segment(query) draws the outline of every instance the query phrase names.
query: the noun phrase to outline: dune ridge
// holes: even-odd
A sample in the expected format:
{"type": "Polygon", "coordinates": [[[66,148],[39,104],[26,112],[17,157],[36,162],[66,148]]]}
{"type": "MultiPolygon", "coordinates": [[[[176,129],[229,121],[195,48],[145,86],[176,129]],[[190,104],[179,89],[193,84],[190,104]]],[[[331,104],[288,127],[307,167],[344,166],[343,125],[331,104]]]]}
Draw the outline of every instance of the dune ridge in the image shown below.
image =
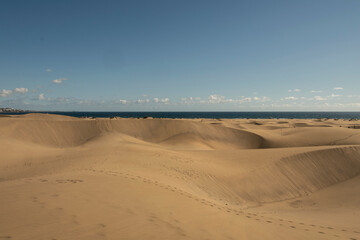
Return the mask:
{"type": "Polygon", "coordinates": [[[232,178],[227,181],[234,183],[233,187],[238,195],[243,199],[247,201],[259,202],[261,203],[279,201],[308,195],[316,191],[347,180],[359,175],[360,171],[360,147],[342,147],[323,150],[312,151],[293,155],[289,157],[283,158],[276,162],[249,172],[238,178],[232,178]]]}
{"type": "Polygon", "coordinates": [[[159,239],[159,235],[167,239],[332,239],[360,239],[360,189],[355,187],[360,183],[360,131],[350,127],[357,122],[344,120],[250,119],[233,119],[223,120],[199,119],[84,119],[46,114],[28,114],[0,117],[0,196],[0,238],[19,239],[115,239],[122,237],[129,239],[159,239]]]}
{"type": "Polygon", "coordinates": [[[119,133],[124,134],[147,141],[155,143],[173,144],[177,145],[186,144],[192,138],[199,142],[212,148],[216,148],[220,146],[231,148],[259,148],[262,144],[263,138],[250,132],[195,122],[176,120],[164,120],[156,119],[152,120],[134,119],[129,120],[125,119],[117,120],[103,119],[89,120],[85,121],[77,120],[74,121],[30,119],[26,121],[15,120],[8,124],[2,133],[4,137],[57,147],[68,147],[81,145],[90,140],[104,134],[111,133],[119,133]]]}
{"type": "Polygon", "coordinates": [[[266,148],[298,147],[309,146],[344,145],[360,144],[360,133],[354,132],[350,129],[346,128],[323,127],[313,126],[309,129],[308,124],[302,123],[299,125],[304,127],[275,129],[276,132],[272,131],[253,129],[239,129],[239,125],[235,128],[220,124],[215,125],[211,124],[185,120],[141,119],[120,119],[114,120],[106,119],[84,120],[68,117],[55,118],[36,114],[31,114],[22,118],[7,120],[2,122],[2,135],[7,138],[11,138],[54,147],[68,147],[81,145],[92,139],[108,133],[119,133],[124,134],[150,142],[171,145],[187,146],[191,148],[192,143],[200,147],[205,147],[206,149],[231,148],[247,149],[266,148]]]}

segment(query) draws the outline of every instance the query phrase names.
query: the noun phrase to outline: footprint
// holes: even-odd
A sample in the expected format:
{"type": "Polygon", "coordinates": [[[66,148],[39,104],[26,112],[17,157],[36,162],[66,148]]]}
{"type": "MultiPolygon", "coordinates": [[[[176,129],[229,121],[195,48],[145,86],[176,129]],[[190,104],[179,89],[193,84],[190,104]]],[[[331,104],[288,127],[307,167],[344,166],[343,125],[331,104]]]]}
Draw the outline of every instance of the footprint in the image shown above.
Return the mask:
{"type": "Polygon", "coordinates": [[[80,224],[79,221],[75,220],[73,220],[72,223],[76,225],[79,225],[80,224]]]}
{"type": "Polygon", "coordinates": [[[98,233],[97,235],[104,238],[106,237],[106,234],[104,233],[98,233]]]}

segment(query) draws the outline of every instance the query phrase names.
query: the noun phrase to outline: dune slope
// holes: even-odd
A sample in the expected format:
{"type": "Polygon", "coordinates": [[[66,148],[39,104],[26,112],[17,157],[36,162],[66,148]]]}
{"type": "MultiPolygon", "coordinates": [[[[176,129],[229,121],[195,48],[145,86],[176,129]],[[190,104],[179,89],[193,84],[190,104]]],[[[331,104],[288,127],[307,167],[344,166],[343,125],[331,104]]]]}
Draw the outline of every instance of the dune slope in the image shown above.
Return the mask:
{"type": "Polygon", "coordinates": [[[336,120],[256,119],[203,120],[137,119],[81,119],[55,115],[29,114],[20,116],[5,116],[0,119],[0,226],[0,239],[360,239],[360,196],[357,188],[360,172],[360,130],[348,127],[356,123],[343,120],[336,120]]]}

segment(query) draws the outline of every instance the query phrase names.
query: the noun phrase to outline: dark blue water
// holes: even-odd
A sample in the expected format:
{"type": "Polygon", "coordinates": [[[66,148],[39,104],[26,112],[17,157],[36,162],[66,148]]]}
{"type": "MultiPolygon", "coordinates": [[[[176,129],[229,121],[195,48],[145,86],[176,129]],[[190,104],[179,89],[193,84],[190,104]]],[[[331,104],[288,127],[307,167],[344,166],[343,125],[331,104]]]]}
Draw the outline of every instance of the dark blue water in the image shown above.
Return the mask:
{"type": "MultiPolygon", "coordinates": [[[[57,114],[76,117],[90,117],[101,118],[108,117],[139,118],[147,117],[162,118],[208,118],[212,119],[223,118],[247,118],[258,119],[279,118],[283,118],[310,119],[325,118],[348,119],[360,119],[360,112],[39,112],[44,113],[57,114]]],[[[10,113],[13,114],[25,114],[23,113],[10,113]]],[[[4,114],[10,114],[8,113],[1,113],[4,114]]]]}

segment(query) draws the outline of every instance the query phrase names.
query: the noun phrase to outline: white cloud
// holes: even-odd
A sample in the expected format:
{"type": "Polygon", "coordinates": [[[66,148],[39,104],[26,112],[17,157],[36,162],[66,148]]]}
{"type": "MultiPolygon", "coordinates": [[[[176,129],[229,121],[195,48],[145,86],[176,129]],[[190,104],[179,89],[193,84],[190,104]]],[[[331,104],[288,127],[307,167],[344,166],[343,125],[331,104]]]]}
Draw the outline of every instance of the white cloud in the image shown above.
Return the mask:
{"type": "Polygon", "coordinates": [[[168,104],[170,100],[169,98],[163,98],[165,99],[161,99],[160,101],[165,104],[168,104]]]}
{"type": "Polygon", "coordinates": [[[316,96],[313,98],[317,101],[323,101],[328,99],[325,98],[320,96],[316,96]]]}
{"type": "Polygon", "coordinates": [[[52,69],[49,69],[49,68],[44,71],[48,72],[52,72],[52,69]]]}
{"type": "Polygon", "coordinates": [[[201,99],[200,97],[194,97],[196,98],[192,97],[187,97],[189,98],[181,98],[181,102],[187,104],[195,103],[199,103],[201,99]]]}
{"type": "Polygon", "coordinates": [[[11,95],[13,91],[11,90],[2,89],[4,90],[0,91],[0,96],[3,97],[7,97],[11,95]]]}
{"type": "Polygon", "coordinates": [[[356,107],[360,107],[360,103],[349,103],[345,105],[356,107]]]}
{"type": "Polygon", "coordinates": [[[28,92],[28,88],[15,88],[13,92],[16,93],[18,93],[23,94],[28,92]]]}
{"type": "Polygon", "coordinates": [[[66,78],[61,78],[53,80],[53,83],[58,84],[60,84],[64,81],[69,79],[66,78]]]}
{"type": "Polygon", "coordinates": [[[280,100],[296,100],[299,98],[292,96],[287,96],[289,97],[285,97],[280,100]]]}
{"type": "Polygon", "coordinates": [[[90,101],[92,100],[80,100],[76,103],[79,105],[86,105],[92,102],[90,101]]]}
{"type": "Polygon", "coordinates": [[[208,97],[208,102],[214,104],[220,103],[225,101],[225,97],[224,96],[220,96],[215,94],[211,95],[208,97]]]}
{"type": "Polygon", "coordinates": [[[229,98],[225,98],[227,97],[215,94],[211,94],[207,99],[208,100],[203,100],[202,101],[200,97],[195,97],[181,98],[181,103],[186,104],[223,104],[228,103],[237,104],[241,104],[246,102],[250,102],[254,101],[261,102],[269,101],[270,100],[267,96],[260,97],[254,96],[256,97],[248,97],[242,96],[239,98],[235,99],[229,98]]]}
{"type": "Polygon", "coordinates": [[[343,96],[341,95],[333,94],[329,96],[329,97],[333,98],[343,96]]]}
{"type": "Polygon", "coordinates": [[[343,90],[343,87],[335,87],[334,90],[343,90]]]}
{"type": "Polygon", "coordinates": [[[16,88],[13,90],[8,90],[4,89],[0,91],[0,96],[3,97],[7,97],[11,95],[16,93],[23,94],[27,93],[29,91],[28,88],[16,88]]]}
{"type": "Polygon", "coordinates": [[[45,98],[44,93],[40,93],[42,94],[39,94],[38,99],[39,100],[44,100],[45,98]]]}
{"type": "Polygon", "coordinates": [[[253,97],[253,99],[254,101],[265,102],[270,100],[271,99],[265,96],[261,97],[255,97],[257,96],[253,97]]]}
{"type": "Polygon", "coordinates": [[[239,98],[227,98],[223,96],[216,94],[211,94],[213,95],[209,95],[207,99],[202,101],[200,97],[182,97],[180,103],[187,104],[240,104],[250,102],[265,102],[270,101],[270,98],[269,98],[265,96],[257,97],[259,96],[249,97],[242,96],[239,98]]]}
{"type": "Polygon", "coordinates": [[[130,100],[122,99],[115,101],[116,103],[125,104],[144,104],[153,102],[154,103],[162,103],[167,104],[171,101],[170,100],[169,98],[162,98],[164,99],[156,98],[151,99],[153,100],[146,98],[148,99],[140,99],[140,98],[136,100],[130,100]]]}
{"type": "MultiPolygon", "coordinates": [[[[171,101],[170,100],[169,98],[158,99],[160,98],[154,98],[153,101],[155,103],[162,103],[167,104],[171,101]]],[[[186,100],[186,98],[181,100],[184,100],[182,101],[186,100]]]]}
{"type": "Polygon", "coordinates": [[[309,92],[314,93],[321,93],[323,91],[321,90],[312,90],[309,92]]]}
{"type": "Polygon", "coordinates": [[[242,104],[242,103],[255,101],[262,102],[268,101],[271,100],[267,97],[266,96],[262,97],[258,97],[256,96],[252,98],[253,97],[249,97],[241,96],[241,98],[237,99],[226,98],[226,97],[214,94],[209,96],[207,101],[200,101],[200,103],[208,103],[212,104],[227,103],[235,103],[242,104]]]}
{"type": "Polygon", "coordinates": [[[239,103],[248,102],[252,102],[252,98],[248,97],[242,97],[239,101],[239,103]]]}
{"type": "Polygon", "coordinates": [[[144,103],[145,103],[145,100],[141,99],[137,99],[139,100],[134,101],[139,104],[144,103]]]}
{"type": "Polygon", "coordinates": [[[150,99],[139,99],[134,102],[140,104],[146,103],[149,103],[150,101],[150,99]]]}
{"type": "Polygon", "coordinates": [[[288,90],[288,92],[300,92],[302,90],[300,89],[292,89],[288,90]]]}

